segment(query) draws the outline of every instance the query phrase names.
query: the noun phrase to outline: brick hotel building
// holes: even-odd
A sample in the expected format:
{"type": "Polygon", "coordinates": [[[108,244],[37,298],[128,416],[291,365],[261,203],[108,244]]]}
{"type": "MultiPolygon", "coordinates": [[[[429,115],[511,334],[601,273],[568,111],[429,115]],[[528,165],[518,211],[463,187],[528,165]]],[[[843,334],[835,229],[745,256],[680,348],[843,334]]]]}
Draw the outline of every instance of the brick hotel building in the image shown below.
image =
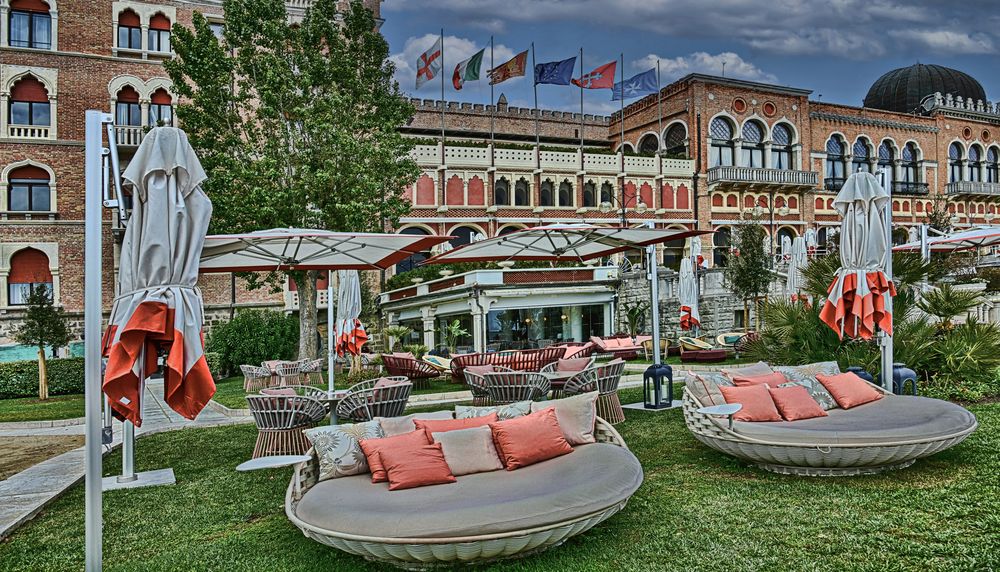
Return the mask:
{"type": "MultiPolygon", "coordinates": [[[[660,226],[712,228],[717,234],[705,239],[705,252],[720,262],[733,224],[748,208],[760,214],[775,237],[800,235],[812,226],[822,239],[838,221],[831,202],[848,172],[888,167],[892,176],[896,222],[902,225],[920,223],[929,208],[948,208],[958,226],[992,223],[999,193],[1000,110],[988,101],[980,83],[960,71],[920,64],[888,73],[873,84],[862,107],[812,101],[806,89],[693,74],[624,109],[624,141],[620,140],[620,118],[542,110],[538,118],[540,146],[536,147],[534,110],[509,106],[501,94],[493,113],[483,105],[415,99],[416,116],[400,130],[420,140],[412,153],[423,172],[406,190],[414,208],[400,223],[401,232],[452,234],[457,244],[551,221],[628,222],[653,221],[660,226]],[[431,140],[439,136],[442,105],[446,122],[446,144],[431,140]],[[490,144],[491,115],[494,122],[495,142],[490,144]]],[[[161,62],[170,56],[170,25],[190,25],[194,10],[221,24],[221,1],[166,1],[0,0],[0,346],[9,343],[8,334],[20,317],[27,284],[50,284],[55,302],[79,318],[83,293],[83,119],[86,108],[113,110],[123,164],[138,145],[148,125],[173,122],[176,100],[161,62]]],[[[209,322],[228,315],[233,305],[230,278],[223,275],[202,278],[209,322]]],[[[105,302],[109,305],[114,292],[115,224],[108,213],[105,229],[105,302]]],[[[294,291],[271,297],[237,288],[235,304],[295,308],[294,291]]],[[[288,1],[290,18],[300,17],[309,0],[288,1]]],[[[675,264],[680,254],[678,244],[663,249],[664,263],[675,264]]],[[[367,2],[379,16],[379,0],[367,2]]],[[[418,258],[401,263],[401,270],[410,267],[418,258]]]]}

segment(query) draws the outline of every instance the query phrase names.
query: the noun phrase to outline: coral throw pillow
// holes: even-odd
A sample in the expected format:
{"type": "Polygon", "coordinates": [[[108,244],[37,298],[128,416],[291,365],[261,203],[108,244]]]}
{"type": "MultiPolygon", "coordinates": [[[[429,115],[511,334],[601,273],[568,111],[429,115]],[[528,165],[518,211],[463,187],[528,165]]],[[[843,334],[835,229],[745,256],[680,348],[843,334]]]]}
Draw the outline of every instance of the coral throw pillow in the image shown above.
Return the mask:
{"type": "Polygon", "coordinates": [[[884,395],[854,373],[843,373],[835,375],[819,374],[815,376],[836,401],[839,407],[846,409],[881,399],[884,395]]]}
{"type": "Polygon", "coordinates": [[[775,405],[782,417],[787,421],[792,421],[820,417],[828,415],[803,386],[790,386],[786,387],[776,388],[767,387],[775,405]]]}
{"type": "Polygon", "coordinates": [[[556,371],[561,372],[578,372],[584,370],[590,362],[590,358],[584,358],[562,359],[558,360],[556,367],[556,371]]]}
{"type": "Polygon", "coordinates": [[[390,448],[382,450],[378,453],[381,462],[387,473],[390,491],[406,489],[439,484],[453,483],[457,480],[452,473],[444,457],[441,444],[437,443],[410,449],[390,448]]]}
{"type": "Polygon", "coordinates": [[[486,373],[491,373],[496,371],[494,365],[490,364],[483,365],[475,365],[465,366],[464,370],[477,375],[482,375],[486,373]]]}
{"type": "Polygon", "coordinates": [[[498,421],[498,416],[495,412],[483,416],[460,419],[438,420],[427,420],[415,419],[414,424],[417,429],[425,430],[430,438],[431,433],[435,433],[466,429],[485,426],[498,421]]]}
{"type": "Polygon", "coordinates": [[[508,471],[527,466],[572,452],[572,448],[565,438],[557,420],[554,408],[549,408],[522,417],[490,424],[495,446],[501,460],[508,471]]]}
{"type": "Polygon", "coordinates": [[[381,462],[380,453],[386,450],[409,450],[432,444],[426,430],[418,429],[412,432],[385,438],[360,440],[360,445],[367,459],[369,468],[371,470],[373,483],[383,482],[387,481],[387,474],[381,462]]]}
{"type": "Polygon", "coordinates": [[[758,384],[740,387],[719,386],[726,403],[738,403],[743,405],[742,409],[733,416],[736,421],[758,422],[783,421],[769,392],[767,386],[758,384]]]}
{"type": "Polygon", "coordinates": [[[788,382],[788,379],[781,372],[774,372],[768,374],[748,376],[737,375],[732,377],[733,383],[737,386],[768,385],[772,387],[776,387],[781,384],[788,382]]]}

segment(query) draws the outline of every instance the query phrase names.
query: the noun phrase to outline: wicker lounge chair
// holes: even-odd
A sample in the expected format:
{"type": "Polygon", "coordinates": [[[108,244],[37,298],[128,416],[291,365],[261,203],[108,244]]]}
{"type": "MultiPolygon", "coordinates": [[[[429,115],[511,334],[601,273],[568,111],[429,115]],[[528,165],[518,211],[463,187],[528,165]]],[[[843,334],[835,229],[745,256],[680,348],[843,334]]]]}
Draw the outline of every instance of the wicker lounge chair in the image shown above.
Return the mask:
{"type": "Polygon", "coordinates": [[[318,481],[319,467],[313,450],[311,460],[297,466],[286,493],[285,514],[307,537],[321,543],[367,559],[409,569],[464,565],[525,556],[552,548],[602,522],[623,509],[642,481],[642,467],[616,430],[604,420],[597,417],[594,431],[597,443],[578,446],[572,453],[511,472],[499,471],[459,476],[456,483],[389,492],[385,484],[372,485],[368,474],[318,481]]]}
{"type": "Polygon", "coordinates": [[[625,418],[617,391],[625,366],[625,362],[621,360],[615,360],[606,364],[589,368],[581,372],[566,382],[563,389],[567,396],[594,391],[600,392],[596,403],[597,415],[613,424],[623,422],[625,418]]]}
{"type": "MultiPolygon", "coordinates": [[[[490,398],[485,386],[484,374],[473,372],[466,368],[462,371],[466,379],[466,385],[472,393],[473,397],[472,405],[477,407],[494,405],[490,398]]],[[[494,372],[510,372],[514,370],[501,366],[494,366],[494,372]]]]}
{"type": "Polygon", "coordinates": [[[347,393],[337,406],[336,411],[339,418],[352,420],[358,422],[368,421],[376,417],[393,417],[402,415],[413,387],[406,377],[400,376],[394,377],[366,380],[348,388],[347,393]],[[376,387],[380,379],[387,379],[396,384],[383,387],[376,387]]]}
{"type": "Polygon", "coordinates": [[[441,376],[442,372],[430,364],[417,359],[411,354],[382,354],[382,359],[387,375],[394,377],[407,377],[417,389],[425,389],[430,387],[429,380],[441,376]]]}
{"type": "Polygon", "coordinates": [[[640,351],[642,351],[642,346],[635,344],[631,337],[627,337],[611,336],[602,338],[593,336],[589,339],[597,346],[596,353],[609,354],[615,358],[619,358],[627,360],[637,358],[640,351]]]}
{"type": "Polygon", "coordinates": [[[589,360],[573,371],[559,370],[559,362],[554,362],[545,366],[539,372],[550,379],[551,388],[551,399],[557,399],[563,397],[565,383],[574,373],[583,371],[594,366],[596,356],[593,355],[577,357],[576,353],[570,358],[563,358],[572,360],[581,359],[586,356],[589,360]],[[557,374],[560,376],[557,380],[552,377],[557,374]]]}
{"type": "Polygon", "coordinates": [[[310,397],[297,395],[291,396],[254,395],[246,397],[250,411],[259,431],[252,458],[274,455],[286,455],[303,454],[311,447],[302,431],[314,426],[325,418],[327,411],[323,403],[310,397]]]}
{"type": "Polygon", "coordinates": [[[483,374],[483,387],[491,404],[500,405],[514,403],[520,401],[537,400],[546,396],[550,388],[550,381],[543,374],[532,372],[508,371],[483,374]]]}
{"type": "Polygon", "coordinates": [[[282,386],[289,385],[295,385],[301,383],[301,367],[299,362],[281,362],[275,366],[274,371],[277,378],[278,385],[282,386]]]}
{"type": "Polygon", "coordinates": [[[248,365],[241,365],[240,368],[244,376],[244,390],[249,393],[258,391],[271,385],[271,372],[267,367],[248,365]]]}
{"type": "Polygon", "coordinates": [[[960,443],[978,426],[975,416],[960,406],[949,402],[921,397],[895,395],[872,385],[885,394],[882,399],[846,410],[834,409],[828,411],[828,416],[791,422],[756,423],[735,421],[732,425],[724,418],[699,412],[702,407],[717,405],[695,397],[695,390],[688,385],[684,388],[683,413],[687,426],[697,440],[714,449],[754,463],[765,470],[785,474],[813,476],[837,476],[870,474],[907,467],[917,459],[931,455],[960,443]]]}
{"type": "Polygon", "coordinates": [[[299,363],[301,377],[301,381],[306,384],[323,383],[322,372],[325,360],[322,358],[317,359],[310,359],[300,360],[299,363]]]}
{"type": "Polygon", "coordinates": [[[478,353],[455,355],[451,361],[450,367],[453,383],[465,383],[465,378],[463,372],[465,367],[475,365],[487,365],[502,366],[517,371],[527,371],[536,372],[546,365],[564,357],[565,353],[565,347],[551,346],[543,349],[517,350],[509,350],[492,353],[478,353]]]}

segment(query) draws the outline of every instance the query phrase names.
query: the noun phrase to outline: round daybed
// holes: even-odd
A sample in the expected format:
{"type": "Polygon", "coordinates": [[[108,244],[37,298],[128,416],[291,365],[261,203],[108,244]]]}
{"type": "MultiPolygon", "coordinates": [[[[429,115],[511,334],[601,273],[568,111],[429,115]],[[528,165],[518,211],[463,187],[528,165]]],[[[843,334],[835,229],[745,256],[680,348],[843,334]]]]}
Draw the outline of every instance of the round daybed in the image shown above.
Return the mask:
{"type": "Polygon", "coordinates": [[[556,546],[570,537],[582,533],[621,510],[644,479],[641,466],[612,425],[598,417],[594,433],[598,443],[576,446],[573,453],[512,471],[498,471],[459,476],[456,483],[388,492],[386,483],[372,484],[368,474],[317,481],[318,465],[315,457],[298,467],[286,494],[286,515],[308,538],[353,554],[405,568],[418,569],[523,556],[556,546]]]}
{"type": "Polygon", "coordinates": [[[827,416],[790,422],[734,422],[731,430],[726,418],[698,413],[697,409],[714,404],[700,402],[688,388],[684,388],[683,411],[686,424],[696,439],[714,449],[754,463],[765,470],[779,473],[812,476],[839,476],[869,474],[907,467],[917,459],[931,455],[960,443],[978,426],[975,416],[960,406],[946,401],[914,396],[898,396],[872,385],[886,395],[880,400],[848,409],[830,409],[827,416]]]}

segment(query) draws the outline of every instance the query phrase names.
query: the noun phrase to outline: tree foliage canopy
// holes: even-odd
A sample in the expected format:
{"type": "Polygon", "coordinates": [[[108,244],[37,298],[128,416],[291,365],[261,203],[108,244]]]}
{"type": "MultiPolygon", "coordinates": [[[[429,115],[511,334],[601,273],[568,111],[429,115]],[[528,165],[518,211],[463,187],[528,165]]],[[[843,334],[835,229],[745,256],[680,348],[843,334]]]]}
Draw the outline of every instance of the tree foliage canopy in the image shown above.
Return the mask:
{"type": "Polygon", "coordinates": [[[763,246],[767,235],[763,227],[756,221],[751,220],[735,226],[732,238],[732,251],[726,255],[725,278],[732,291],[739,299],[758,298],[767,291],[771,278],[769,255],[763,246]]]}

